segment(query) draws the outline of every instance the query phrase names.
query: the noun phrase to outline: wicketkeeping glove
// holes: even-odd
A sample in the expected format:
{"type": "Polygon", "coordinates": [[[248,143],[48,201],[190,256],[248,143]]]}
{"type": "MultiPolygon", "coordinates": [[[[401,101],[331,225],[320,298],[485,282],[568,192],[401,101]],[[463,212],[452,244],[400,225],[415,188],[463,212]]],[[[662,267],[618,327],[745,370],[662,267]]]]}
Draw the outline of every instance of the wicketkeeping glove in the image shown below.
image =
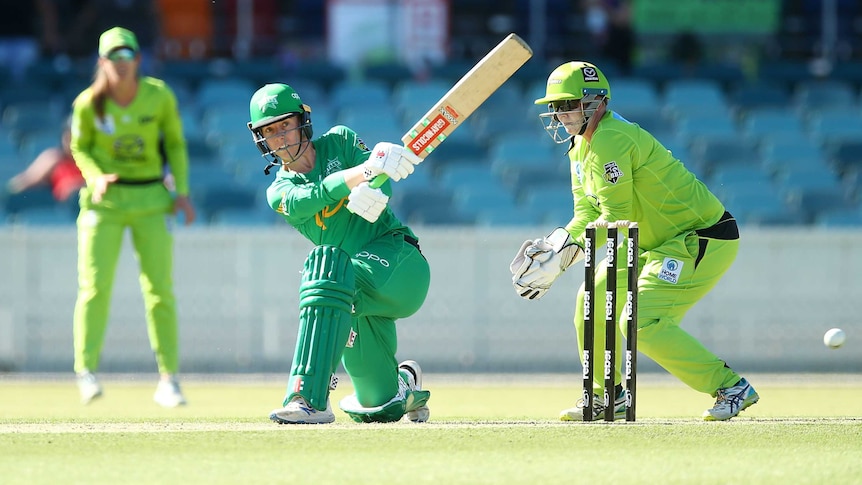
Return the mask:
{"type": "Polygon", "coordinates": [[[575,244],[566,228],[558,227],[550,234],[544,238],[524,242],[510,266],[513,285],[517,293],[525,299],[539,299],[544,295],[563,271],[583,257],[583,251],[575,244]]]}
{"type": "Polygon", "coordinates": [[[351,212],[358,215],[372,223],[376,222],[380,215],[386,207],[389,197],[379,189],[371,188],[367,182],[363,182],[353,188],[348,197],[347,209],[351,212]]]}
{"type": "Polygon", "coordinates": [[[413,173],[415,166],[424,161],[408,149],[402,146],[387,142],[381,142],[376,144],[372,150],[369,158],[364,164],[365,176],[366,180],[371,180],[381,173],[385,173],[392,181],[396,182],[404,178],[413,173]]]}

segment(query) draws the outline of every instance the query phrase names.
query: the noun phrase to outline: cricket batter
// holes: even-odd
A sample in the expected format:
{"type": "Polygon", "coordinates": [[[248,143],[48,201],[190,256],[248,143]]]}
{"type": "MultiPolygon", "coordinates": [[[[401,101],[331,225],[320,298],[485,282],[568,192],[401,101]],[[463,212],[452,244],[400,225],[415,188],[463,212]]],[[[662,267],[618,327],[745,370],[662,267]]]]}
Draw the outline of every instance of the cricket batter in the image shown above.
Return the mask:
{"type": "Polygon", "coordinates": [[[428,400],[431,392],[422,389],[422,371],[415,361],[396,362],[397,345],[396,319],[408,317],[419,309],[427,296],[431,274],[414,233],[397,219],[387,204],[392,187],[388,181],[380,188],[371,188],[368,182],[380,174],[386,174],[394,183],[410,175],[422,160],[400,145],[380,142],[370,151],[352,129],[337,125],[314,140],[309,105],[287,84],[266,84],[251,97],[249,130],[268,164],[264,170],[267,175],[273,166],[281,166],[266,193],[270,206],[314,245],[305,262],[300,281],[296,281],[299,292],[299,321],[297,342],[283,406],[271,412],[270,419],[278,424],[330,423],[336,420],[328,398],[336,383],[333,374],[341,361],[356,391],[338,404],[356,422],[389,422],[401,420],[405,413],[411,422],[426,422],[429,417],[428,400]]]}
{"type": "MultiPolygon", "coordinates": [[[[534,103],[547,105],[550,111],[539,116],[555,143],[568,143],[575,217],[546,237],[524,242],[511,266],[513,284],[518,294],[527,299],[540,299],[558,276],[572,264],[583,258],[584,229],[592,221],[636,221],[640,228],[637,337],[639,350],[691,388],[717,398],[713,407],[702,414],[705,420],[728,420],[760,399],[752,385],[679,326],[686,312],[713,288],[737,256],[739,235],[736,221],[707,187],[649,133],[607,108],[612,95],[608,80],[595,65],[577,60],[560,65],[549,76],[545,95],[534,103]]],[[[584,285],[578,290],[575,320],[580,355],[583,360],[583,309],[584,285]]],[[[597,419],[604,411],[602,374],[597,372],[593,388],[596,395],[593,414],[597,419]]],[[[563,421],[582,420],[585,403],[582,398],[575,407],[560,412],[563,421]]],[[[596,295],[605,294],[606,266],[603,260],[596,270],[596,295]]],[[[625,400],[621,385],[615,391],[615,418],[625,418],[625,400]]],[[[604,319],[596,319],[596,348],[604,348],[604,319]]],[[[626,291],[626,266],[618,268],[618,295],[626,291]]],[[[622,354],[621,334],[626,322],[622,317],[618,323],[617,356],[622,354]]],[[[599,230],[595,248],[605,244],[606,233],[599,230]]],[[[619,299],[616,315],[623,315],[625,298],[619,299]]],[[[617,359],[616,382],[620,382],[622,359],[617,359]]],[[[602,296],[593,308],[604,308],[602,296]]]]}
{"type": "Polygon", "coordinates": [[[175,378],[179,368],[177,316],[172,273],[172,239],[168,217],[176,211],[184,211],[187,225],[194,221],[195,213],[188,196],[188,158],[176,99],[171,89],[161,80],[139,75],[141,58],[137,38],[131,31],[116,26],[100,36],[96,74],[92,85],[79,94],[73,105],[71,136],[71,152],[87,184],[80,192],[80,213],[77,220],[79,289],[74,316],[75,369],[82,402],[87,403],[103,393],[95,376],[107,325],[113,281],[125,231],[129,229],[140,268],[140,282],[144,301],[149,338],[161,377],[153,399],[162,406],[173,407],[187,403],[175,378]],[[168,165],[175,179],[176,197],[172,196],[163,182],[163,159],[159,149],[160,138],[163,142],[168,165]]]}

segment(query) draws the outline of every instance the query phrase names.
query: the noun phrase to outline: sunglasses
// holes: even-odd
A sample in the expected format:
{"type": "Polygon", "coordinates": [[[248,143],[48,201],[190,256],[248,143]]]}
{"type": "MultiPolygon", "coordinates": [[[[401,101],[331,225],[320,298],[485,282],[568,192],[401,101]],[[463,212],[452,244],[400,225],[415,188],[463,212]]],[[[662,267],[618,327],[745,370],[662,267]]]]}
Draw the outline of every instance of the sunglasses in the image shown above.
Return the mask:
{"type": "Polygon", "coordinates": [[[130,61],[135,59],[136,55],[135,51],[131,49],[127,48],[118,48],[111,52],[106,56],[108,60],[113,62],[122,61],[130,61]]]}
{"type": "Polygon", "coordinates": [[[553,101],[549,103],[550,111],[555,112],[563,112],[574,111],[580,108],[580,100],[578,99],[571,100],[553,101]]]}

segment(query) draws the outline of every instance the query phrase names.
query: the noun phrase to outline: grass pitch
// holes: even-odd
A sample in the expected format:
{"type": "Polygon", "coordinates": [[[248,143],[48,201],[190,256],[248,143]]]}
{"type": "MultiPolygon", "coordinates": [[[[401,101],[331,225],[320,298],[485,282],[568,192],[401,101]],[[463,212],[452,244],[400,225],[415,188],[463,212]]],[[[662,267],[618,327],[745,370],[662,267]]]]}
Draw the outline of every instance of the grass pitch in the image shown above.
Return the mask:
{"type": "Polygon", "coordinates": [[[430,423],[355,424],[337,409],[337,400],[352,391],[346,378],[332,396],[337,419],[333,425],[280,426],[267,421],[269,410],[280,405],[285,383],[279,378],[233,376],[218,382],[186,377],[183,387],[190,404],[181,409],[165,410],[153,403],[154,376],[101,376],[106,396],[88,406],[80,406],[72,376],[55,380],[0,378],[0,481],[5,484],[296,483],[321,484],[533,484],[606,482],[680,484],[764,483],[769,484],[862,483],[862,379],[852,376],[749,376],[762,401],[729,422],[702,422],[700,414],[713,400],[668,379],[644,376],[639,384],[637,423],[562,423],[555,418],[560,410],[573,405],[580,392],[579,376],[426,376],[425,385],[432,391],[430,423]]]}

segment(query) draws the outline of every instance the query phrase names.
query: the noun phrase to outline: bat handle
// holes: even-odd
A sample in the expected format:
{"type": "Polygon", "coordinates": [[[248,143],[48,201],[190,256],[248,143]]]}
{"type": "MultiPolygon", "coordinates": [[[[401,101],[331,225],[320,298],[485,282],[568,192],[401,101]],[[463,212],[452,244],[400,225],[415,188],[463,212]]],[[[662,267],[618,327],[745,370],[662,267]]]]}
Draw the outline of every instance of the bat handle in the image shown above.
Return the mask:
{"type": "Polygon", "coordinates": [[[372,188],[378,188],[382,186],[389,178],[386,174],[379,174],[373,179],[369,182],[369,186],[372,188]]]}

